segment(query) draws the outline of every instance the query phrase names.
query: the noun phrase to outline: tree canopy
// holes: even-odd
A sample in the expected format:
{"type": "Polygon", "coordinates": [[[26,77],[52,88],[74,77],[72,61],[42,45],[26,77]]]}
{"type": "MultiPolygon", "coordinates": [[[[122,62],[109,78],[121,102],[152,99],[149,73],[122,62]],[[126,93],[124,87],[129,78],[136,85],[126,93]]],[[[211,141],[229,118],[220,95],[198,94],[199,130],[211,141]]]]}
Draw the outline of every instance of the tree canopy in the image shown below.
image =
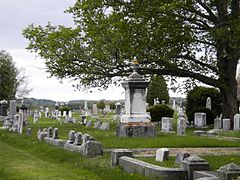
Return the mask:
{"type": "Polygon", "coordinates": [[[17,68],[16,68],[11,56],[10,55],[10,54],[2,50],[0,52],[0,100],[4,100],[2,99],[8,100],[15,99],[16,90],[18,85],[17,76],[17,68]]]}
{"type": "Polygon", "coordinates": [[[149,105],[154,105],[154,99],[157,98],[158,98],[159,102],[161,103],[163,99],[168,105],[169,101],[169,97],[167,85],[165,80],[163,76],[155,75],[151,77],[150,82],[147,89],[147,95],[146,100],[149,105]]]}
{"type": "Polygon", "coordinates": [[[27,48],[38,53],[41,57],[46,59],[46,64],[51,75],[61,78],[73,78],[79,81],[79,86],[92,86],[96,87],[103,86],[112,81],[114,76],[125,76],[129,71],[127,62],[131,61],[136,55],[141,63],[140,73],[149,74],[169,75],[173,77],[190,77],[191,83],[196,80],[220,89],[223,101],[223,117],[229,117],[233,120],[233,116],[237,111],[237,103],[236,96],[237,92],[236,73],[236,69],[240,55],[240,6],[239,0],[185,0],[181,1],[171,0],[167,1],[151,0],[79,0],[66,11],[72,14],[76,27],[72,28],[61,26],[54,26],[49,23],[45,27],[30,25],[23,31],[23,35],[29,40],[29,44],[27,48]]]}

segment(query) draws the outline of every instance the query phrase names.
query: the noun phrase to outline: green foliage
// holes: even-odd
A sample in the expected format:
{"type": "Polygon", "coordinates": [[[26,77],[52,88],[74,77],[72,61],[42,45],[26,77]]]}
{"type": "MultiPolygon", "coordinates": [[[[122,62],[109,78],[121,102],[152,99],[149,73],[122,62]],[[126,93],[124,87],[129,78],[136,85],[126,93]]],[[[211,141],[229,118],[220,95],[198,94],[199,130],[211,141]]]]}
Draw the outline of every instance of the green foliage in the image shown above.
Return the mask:
{"type": "Polygon", "coordinates": [[[70,107],[66,106],[63,106],[60,110],[62,115],[63,115],[63,111],[66,111],[66,114],[67,116],[70,110],[70,107]]]}
{"type": "Polygon", "coordinates": [[[116,109],[116,105],[115,104],[117,103],[113,102],[110,102],[109,104],[110,106],[111,111],[112,110],[116,109]]]}
{"type": "Polygon", "coordinates": [[[190,122],[194,120],[194,113],[197,112],[205,112],[207,115],[207,124],[211,124],[214,122],[214,118],[215,118],[220,115],[222,110],[221,103],[222,103],[221,98],[220,92],[216,89],[215,88],[199,87],[195,87],[194,89],[188,92],[187,96],[186,113],[190,122]],[[211,99],[211,110],[207,109],[206,108],[206,101],[209,96],[211,99]]]}
{"type": "Polygon", "coordinates": [[[148,111],[150,112],[151,120],[152,121],[161,121],[161,118],[164,117],[173,117],[174,111],[174,110],[167,105],[165,104],[159,104],[161,105],[156,105],[149,108],[148,111]]]}
{"type": "Polygon", "coordinates": [[[6,99],[5,100],[15,99],[15,96],[18,85],[17,76],[18,71],[17,70],[10,54],[4,51],[0,51],[0,100],[6,99]]]}
{"type": "Polygon", "coordinates": [[[168,91],[166,82],[163,76],[155,75],[153,76],[152,76],[149,84],[148,87],[146,100],[149,105],[154,105],[154,99],[158,97],[158,98],[161,104],[162,100],[164,100],[168,105],[170,99],[168,91]]]}
{"type": "Polygon", "coordinates": [[[98,109],[102,109],[102,111],[105,107],[105,102],[102,100],[98,102],[97,105],[98,109]]]}

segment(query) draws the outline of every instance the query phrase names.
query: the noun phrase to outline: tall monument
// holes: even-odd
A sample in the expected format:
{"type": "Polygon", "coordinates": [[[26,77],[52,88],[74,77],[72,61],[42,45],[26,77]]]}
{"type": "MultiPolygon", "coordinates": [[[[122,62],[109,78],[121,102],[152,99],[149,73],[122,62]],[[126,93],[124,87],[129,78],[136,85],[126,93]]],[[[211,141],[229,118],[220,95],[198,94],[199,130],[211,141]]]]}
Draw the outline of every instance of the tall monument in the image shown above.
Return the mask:
{"type": "Polygon", "coordinates": [[[147,114],[146,109],[146,89],[149,83],[143,77],[143,76],[138,73],[139,65],[139,64],[135,57],[132,63],[131,68],[133,69],[133,73],[130,75],[126,81],[122,83],[123,88],[124,86],[125,92],[125,112],[122,116],[120,122],[117,127],[117,133],[116,131],[117,136],[124,137],[148,137],[155,136],[156,132],[154,124],[150,122],[151,118],[149,114],[147,114]]]}

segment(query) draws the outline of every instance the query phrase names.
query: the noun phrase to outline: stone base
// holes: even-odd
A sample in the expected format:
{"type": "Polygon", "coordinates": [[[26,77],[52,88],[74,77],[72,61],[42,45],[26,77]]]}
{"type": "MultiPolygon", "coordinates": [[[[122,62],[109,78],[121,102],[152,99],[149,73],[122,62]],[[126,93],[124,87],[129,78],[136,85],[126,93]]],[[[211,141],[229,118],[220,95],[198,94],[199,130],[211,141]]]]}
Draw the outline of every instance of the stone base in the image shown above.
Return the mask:
{"type": "Polygon", "coordinates": [[[129,114],[125,114],[121,116],[121,118],[120,122],[123,123],[150,123],[151,118],[150,115],[146,114],[135,114],[127,115],[129,114]]]}
{"type": "Polygon", "coordinates": [[[117,125],[116,131],[116,135],[119,137],[152,137],[156,136],[156,129],[154,124],[152,123],[121,123],[117,125]]]}

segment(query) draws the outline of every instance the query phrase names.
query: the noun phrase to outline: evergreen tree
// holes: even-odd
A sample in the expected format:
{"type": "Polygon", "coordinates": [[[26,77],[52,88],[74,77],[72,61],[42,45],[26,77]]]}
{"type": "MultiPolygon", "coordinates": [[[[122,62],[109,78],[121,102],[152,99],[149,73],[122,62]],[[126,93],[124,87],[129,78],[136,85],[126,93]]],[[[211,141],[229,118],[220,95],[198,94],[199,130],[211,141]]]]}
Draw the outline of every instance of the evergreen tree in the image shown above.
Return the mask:
{"type": "Polygon", "coordinates": [[[148,87],[147,95],[147,99],[146,99],[148,104],[150,105],[154,105],[154,98],[159,98],[157,99],[161,102],[160,103],[164,100],[166,104],[167,103],[169,102],[169,95],[167,85],[165,80],[163,76],[155,75],[151,77],[150,83],[148,87]]]}

